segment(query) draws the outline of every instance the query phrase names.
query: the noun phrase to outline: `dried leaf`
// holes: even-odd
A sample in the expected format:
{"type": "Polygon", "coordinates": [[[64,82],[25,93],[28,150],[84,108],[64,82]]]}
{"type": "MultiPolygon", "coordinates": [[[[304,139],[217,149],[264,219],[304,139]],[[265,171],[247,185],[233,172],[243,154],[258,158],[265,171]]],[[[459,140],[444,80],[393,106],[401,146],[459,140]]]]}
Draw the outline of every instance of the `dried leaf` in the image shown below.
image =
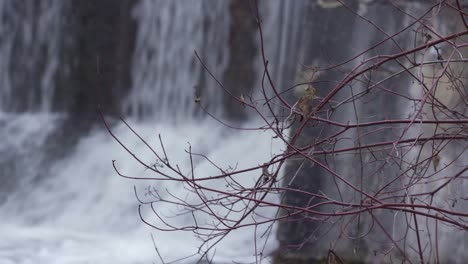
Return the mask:
{"type": "Polygon", "coordinates": [[[297,103],[298,108],[300,109],[304,117],[306,117],[308,116],[310,112],[312,107],[312,103],[315,98],[315,94],[316,92],[314,87],[310,86],[304,89],[304,93],[297,103]]]}
{"type": "Polygon", "coordinates": [[[433,156],[432,161],[434,169],[434,171],[436,171],[440,162],[440,157],[438,155],[434,155],[436,156],[433,156]]]}
{"type": "Polygon", "coordinates": [[[241,102],[243,107],[245,107],[245,99],[242,93],[241,94],[239,98],[241,102]]]}

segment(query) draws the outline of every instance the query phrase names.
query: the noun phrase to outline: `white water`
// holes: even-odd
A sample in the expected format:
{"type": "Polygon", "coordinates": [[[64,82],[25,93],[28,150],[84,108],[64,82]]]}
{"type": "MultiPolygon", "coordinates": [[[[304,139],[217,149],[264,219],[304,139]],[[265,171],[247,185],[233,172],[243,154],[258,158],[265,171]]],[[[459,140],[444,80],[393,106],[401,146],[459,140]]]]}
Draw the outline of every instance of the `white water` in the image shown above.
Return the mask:
{"type": "Polygon", "coordinates": [[[0,1],[0,109],[4,111],[22,111],[26,110],[51,111],[55,76],[60,67],[57,59],[59,51],[60,39],[66,37],[64,32],[61,32],[61,27],[64,23],[62,14],[68,2],[60,0],[48,0],[20,3],[14,0],[0,1]],[[30,85],[37,85],[37,89],[32,91],[30,85]]]}
{"type": "MultiPolygon", "coordinates": [[[[62,160],[54,163],[46,179],[36,183],[23,184],[20,194],[12,193],[10,199],[0,209],[0,216],[2,220],[0,224],[0,263],[160,263],[149,235],[154,234],[156,244],[165,261],[175,260],[195,253],[200,243],[192,234],[183,232],[163,233],[150,229],[140,221],[137,211],[137,202],[132,190],[135,184],[141,187],[152,185],[162,189],[168,188],[174,193],[183,195],[184,190],[170,182],[139,182],[122,178],[115,173],[111,165],[111,160],[117,160],[119,169],[135,176],[148,175],[142,167],[133,162],[131,157],[102,129],[97,129],[82,138],[73,152],[62,160]]],[[[281,143],[273,141],[270,134],[263,132],[231,132],[211,122],[188,123],[182,126],[174,126],[149,122],[134,124],[134,128],[154,145],[156,141],[158,132],[162,135],[171,159],[177,161],[183,172],[189,169],[189,162],[184,151],[190,142],[194,150],[206,154],[225,168],[236,165],[240,168],[261,164],[283,147],[281,143]]],[[[215,261],[254,261],[253,233],[251,228],[232,233],[216,250],[215,261]]],[[[137,154],[141,154],[142,159],[149,162],[154,160],[142,143],[120,124],[113,131],[137,154]]],[[[199,161],[195,166],[200,177],[209,175],[217,172],[206,162],[199,161]]],[[[23,129],[37,131],[42,129],[43,123],[24,118],[23,129]]],[[[241,179],[244,183],[253,182],[261,173],[244,174],[241,179]]],[[[266,253],[276,245],[274,239],[270,236],[266,253]]],[[[158,211],[175,210],[163,204],[158,204],[158,211]]],[[[189,263],[195,261],[195,257],[177,263],[189,263]]],[[[23,137],[16,137],[17,141],[28,140],[23,137]]],[[[275,210],[268,210],[267,214],[274,214],[275,210]]],[[[47,122],[53,125],[53,120],[49,118],[47,122]]],[[[182,218],[178,222],[187,221],[182,218]]]]}
{"type": "MultiPolygon", "coordinates": [[[[5,40],[0,43],[0,108],[3,112],[0,116],[0,244],[0,264],[28,264],[143,263],[161,263],[153,247],[151,233],[159,250],[166,263],[197,253],[201,241],[191,233],[178,232],[166,233],[158,232],[142,223],[138,215],[138,203],[132,188],[137,185],[140,195],[150,185],[184,197],[186,192],[181,185],[169,182],[135,181],[119,177],[112,167],[111,160],[117,160],[119,169],[135,176],[150,175],[125,152],[101,126],[84,135],[69,135],[79,139],[75,147],[62,146],[66,151],[58,157],[48,152],[49,145],[60,141],[47,139],[69,130],[60,127],[67,114],[51,114],[54,87],[53,79],[58,69],[59,40],[64,37],[58,26],[65,17],[68,1],[43,1],[38,5],[8,1],[0,1],[0,18],[8,17],[15,27],[0,22],[0,36],[5,40]],[[18,58],[12,55],[13,48],[20,48],[18,58]],[[15,72],[10,66],[14,62],[19,65],[15,72]],[[40,62],[45,64],[37,72],[40,62]],[[19,38],[23,46],[16,45],[19,38]]],[[[265,131],[250,132],[230,131],[213,121],[193,121],[195,86],[202,84],[198,88],[211,112],[218,113],[222,107],[220,100],[222,93],[206,75],[192,54],[195,48],[216,76],[222,76],[228,60],[227,44],[229,29],[228,2],[214,0],[185,2],[173,1],[140,1],[133,14],[138,24],[136,44],[132,68],[132,89],[122,108],[132,116],[145,117],[143,121],[128,121],[154,146],[157,142],[157,135],[161,134],[172,159],[188,174],[190,164],[185,150],[190,142],[194,151],[205,154],[223,168],[236,167],[240,169],[261,164],[269,160],[273,153],[279,153],[283,145],[265,131]]],[[[246,228],[234,232],[217,246],[213,260],[218,263],[237,261],[254,263],[254,228],[246,228]]],[[[131,132],[121,124],[112,128],[134,153],[142,155],[142,160],[155,163],[155,158],[131,132]]],[[[260,237],[264,227],[257,229],[256,238],[258,246],[267,245],[262,253],[267,254],[276,247],[273,229],[270,236],[260,237]]],[[[209,163],[198,159],[196,165],[198,178],[219,173],[209,163]]],[[[262,172],[257,171],[250,174],[242,174],[237,181],[253,185],[262,172]]],[[[262,214],[267,217],[277,213],[274,209],[262,208],[262,214]]],[[[158,212],[172,211],[174,207],[158,204],[158,212]]],[[[199,257],[194,256],[175,263],[194,263],[199,257]]],[[[178,224],[190,223],[191,219],[181,218],[172,219],[178,224]]],[[[213,184],[217,188],[223,188],[224,184],[213,184]]],[[[61,146],[51,146],[61,150],[61,146]]]]}
{"type": "Polygon", "coordinates": [[[147,0],[140,1],[133,11],[134,18],[137,20],[138,24],[132,74],[133,78],[132,92],[125,102],[124,108],[133,116],[147,117],[156,115],[161,119],[174,122],[185,120],[188,115],[192,117],[196,106],[192,103],[196,95],[203,96],[205,105],[208,105],[211,113],[218,114],[222,108],[220,103],[223,94],[212,79],[202,80],[207,74],[195,57],[194,50],[196,50],[213,73],[220,79],[226,68],[229,57],[229,45],[228,41],[230,16],[228,11],[229,1],[206,0],[202,1],[173,1],[147,0]]]}

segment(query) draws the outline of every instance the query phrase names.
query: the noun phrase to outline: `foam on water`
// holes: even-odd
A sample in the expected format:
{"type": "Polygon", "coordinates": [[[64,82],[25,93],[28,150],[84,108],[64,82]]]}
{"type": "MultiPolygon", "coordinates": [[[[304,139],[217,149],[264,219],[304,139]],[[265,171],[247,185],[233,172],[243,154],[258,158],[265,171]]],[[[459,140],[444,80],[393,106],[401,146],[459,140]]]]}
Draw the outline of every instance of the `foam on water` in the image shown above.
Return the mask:
{"type": "MultiPolygon", "coordinates": [[[[133,191],[134,184],[143,198],[144,187],[151,185],[162,190],[167,190],[173,194],[183,196],[186,191],[181,184],[168,181],[138,181],[125,179],[117,175],[112,166],[111,160],[117,160],[117,166],[121,171],[133,176],[152,176],[115,142],[106,131],[101,128],[92,131],[89,135],[82,138],[73,152],[62,160],[52,163],[45,180],[24,185],[20,196],[12,194],[15,199],[9,199],[0,209],[1,218],[0,229],[2,236],[0,243],[0,259],[2,263],[159,263],[159,259],[153,247],[150,234],[154,235],[156,245],[167,262],[196,253],[200,242],[192,233],[176,232],[159,232],[146,226],[140,221],[137,210],[138,204],[133,191]]],[[[184,173],[190,170],[190,162],[185,151],[190,143],[194,151],[205,154],[218,163],[223,168],[230,166],[240,168],[261,164],[269,159],[273,153],[278,153],[283,145],[272,139],[272,135],[266,132],[233,132],[207,121],[192,123],[188,122],[182,126],[148,123],[136,123],[131,121],[133,128],[137,131],[155,147],[158,142],[157,134],[161,134],[170,159],[178,164],[184,173]]],[[[218,246],[214,261],[254,260],[253,228],[236,231],[218,246]]],[[[146,162],[154,162],[155,159],[144,145],[122,124],[115,127],[114,131],[129,148],[146,162]]],[[[207,162],[197,158],[195,165],[198,177],[205,177],[218,172],[207,162]]],[[[260,172],[240,176],[241,182],[254,184],[260,172]]],[[[175,211],[176,207],[158,203],[157,210],[161,212],[175,211]]],[[[174,219],[176,224],[190,223],[189,219],[182,217],[174,219]]],[[[36,123],[24,122],[23,129],[32,129],[31,126],[41,126],[36,123]]],[[[275,242],[271,237],[267,247],[271,250],[275,242]]],[[[265,210],[263,214],[274,214],[275,210],[265,210]]],[[[197,258],[194,257],[178,263],[191,262],[197,258]]],[[[257,239],[261,241],[259,230],[257,239]]]]}

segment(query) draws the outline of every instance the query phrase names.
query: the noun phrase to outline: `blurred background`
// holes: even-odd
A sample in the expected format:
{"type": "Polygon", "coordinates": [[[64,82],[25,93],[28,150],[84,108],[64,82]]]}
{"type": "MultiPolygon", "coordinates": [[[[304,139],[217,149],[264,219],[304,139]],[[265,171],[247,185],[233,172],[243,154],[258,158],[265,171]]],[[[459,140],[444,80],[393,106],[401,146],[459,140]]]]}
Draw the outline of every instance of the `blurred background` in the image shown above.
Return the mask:
{"type": "MultiPolygon", "coordinates": [[[[98,108],[102,110],[116,135],[146,162],[156,162],[148,149],[118,120],[121,115],[152,145],[158,145],[158,133],[162,136],[171,159],[177,161],[182,170],[189,170],[190,163],[185,152],[189,142],[196,152],[204,153],[224,168],[233,167],[240,169],[261,164],[284,149],[283,143],[262,131],[249,133],[229,129],[210,118],[195,104],[195,98],[201,98],[201,104],[212,114],[233,125],[257,127],[263,123],[229,96],[205,70],[193,54],[195,50],[210,70],[229,92],[237,96],[258,94],[263,71],[259,33],[254,17],[253,0],[28,0],[0,0],[0,263],[161,263],[150,235],[167,263],[194,263],[200,240],[190,233],[159,232],[144,225],[138,215],[134,186],[141,194],[156,183],[123,179],[114,172],[111,161],[117,159],[117,167],[128,175],[150,177],[150,173],[139,165],[110,136],[99,119],[98,108]]],[[[318,74],[314,80],[319,98],[327,94],[343,75],[363,60],[378,54],[391,54],[416,45],[416,32],[426,32],[407,14],[431,17],[425,22],[443,34],[457,33],[462,25],[452,12],[440,11],[432,1],[349,0],[346,7],[333,0],[259,0],[259,8],[270,72],[279,90],[285,90],[296,82],[302,65],[330,66],[359,54],[350,64],[318,74]],[[411,24],[410,29],[366,53],[361,52],[411,24]]],[[[369,93],[354,105],[346,104],[334,112],[334,121],[343,123],[405,118],[414,111],[413,105],[397,94],[416,97],[421,94],[408,73],[403,73],[385,83],[395,93],[369,93]]],[[[257,237],[267,255],[280,246],[299,245],[290,251],[301,256],[325,257],[330,246],[341,233],[333,224],[304,219],[284,223],[267,237],[257,237]]],[[[347,176],[350,181],[358,182],[385,163],[385,169],[367,185],[372,188],[402,170],[397,164],[387,164],[383,158],[358,170],[354,164],[364,164],[363,157],[337,156],[330,164],[336,172],[347,176]]],[[[249,262],[255,261],[252,231],[233,232],[216,250],[214,263],[249,262]]],[[[382,232],[371,232],[365,240],[343,238],[336,248],[360,259],[385,253],[393,246],[382,232]]],[[[300,171],[291,187],[316,193],[322,191],[333,193],[334,184],[326,171],[307,163],[300,171]]],[[[466,256],[464,249],[468,244],[465,233],[448,228],[440,233],[440,249],[446,259],[459,260],[466,256]]],[[[466,166],[466,144],[453,144],[440,153],[441,163],[451,160],[456,168],[466,166]]],[[[319,135],[334,131],[329,126],[307,127],[300,144],[308,145],[319,135]]],[[[389,63],[389,67],[368,76],[370,82],[382,79],[399,70],[400,63],[389,63]]],[[[362,139],[362,144],[394,139],[398,133],[389,130],[362,139]]],[[[172,182],[158,182],[156,187],[177,195],[184,195],[184,188],[172,182]]],[[[460,103],[458,94],[448,92],[440,96],[453,101],[453,108],[466,115],[466,106],[460,103]]],[[[365,85],[357,84],[336,95],[335,100],[344,100],[352,94],[364,91],[365,85]]],[[[392,214],[379,216],[387,230],[399,231],[392,214]]],[[[299,195],[285,196],[288,204],[303,206],[310,198],[299,195]]],[[[207,162],[200,161],[196,165],[203,176],[216,173],[207,162]]],[[[408,137],[428,132],[432,127],[420,127],[408,133],[408,137]]],[[[299,165],[292,160],[283,174],[294,174],[299,165]]],[[[353,139],[369,132],[364,128],[358,134],[348,133],[342,135],[353,139]]],[[[298,98],[290,91],[284,97],[292,103],[298,98]]],[[[460,201],[454,206],[460,210],[467,207],[467,201],[460,201]]],[[[460,197],[465,185],[459,184],[454,192],[460,197]]],[[[172,208],[159,205],[158,212],[171,212],[172,208]]],[[[346,148],[355,143],[349,141],[335,146],[346,148]]],[[[182,217],[174,220],[182,224],[189,220],[182,217]]],[[[264,216],[275,215],[277,210],[269,210],[264,216]]],[[[244,180],[255,182],[253,173],[244,180]]],[[[442,55],[446,56],[447,47],[441,46],[442,55]]],[[[427,52],[437,60],[437,52],[427,52]]],[[[460,67],[460,77],[466,71],[460,67]]]]}
{"type": "MultiPolygon", "coordinates": [[[[156,263],[160,260],[154,249],[150,234],[154,234],[156,243],[165,261],[173,261],[197,252],[200,241],[190,234],[158,233],[146,227],[139,219],[133,185],[144,188],[154,183],[141,183],[120,178],[112,168],[111,160],[118,160],[118,167],[135,176],[144,175],[144,169],[131,162],[131,158],[106,132],[97,112],[99,105],[114,130],[125,143],[150,163],[153,158],[145,148],[116,118],[123,116],[152,144],[157,143],[157,135],[161,134],[170,153],[182,168],[189,168],[184,151],[189,141],[197,150],[211,156],[221,164],[243,167],[255,165],[271,156],[270,152],[282,148],[281,143],[273,143],[264,133],[250,134],[236,133],[205,117],[194,102],[196,96],[201,96],[203,105],[213,114],[233,123],[254,122],[240,105],[231,101],[226,94],[204,70],[194,55],[194,49],[220,81],[235,94],[249,94],[258,85],[262,72],[259,50],[259,36],[253,13],[254,7],[251,1],[186,0],[182,1],[137,0],[33,0],[29,1],[1,0],[0,6],[0,263],[156,263]],[[257,150],[250,150],[254,141],[257,150]]],[[[295,70],[295,58],[291,51],[295,49],[301,5],[277,0],[260,2],[272,68],[278,80],[287,76],[285,69],[295,70]]],[[[253,259],[252,235],[245,233],[232,236],[217,252],[215,260],[253,259]]],[[[178,193],[180,186],[161,183],[162,187],[178,193]]],[[[178,263],[192,263],[190,257],[178,263]]],[[[206,164],[197,164],[202,170],[206,164]]],[[[270,247],[275,245],[272,237],[270,247]]]]}

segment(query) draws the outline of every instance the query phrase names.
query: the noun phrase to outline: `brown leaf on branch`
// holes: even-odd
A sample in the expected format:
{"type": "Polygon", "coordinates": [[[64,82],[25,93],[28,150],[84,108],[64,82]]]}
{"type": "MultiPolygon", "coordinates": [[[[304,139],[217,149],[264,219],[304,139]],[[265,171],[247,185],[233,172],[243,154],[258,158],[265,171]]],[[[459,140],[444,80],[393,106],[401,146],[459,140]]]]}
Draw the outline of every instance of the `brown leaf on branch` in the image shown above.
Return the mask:
{"type": "Polygon", "coordinates": [[[437,155],[436,155],[432,158],[433,168],[434,166],[434,171],[436,171],[440,162],[440,157],[437,155]]]}
{"type": "Polygon", "coordinates": [[[243,107],[245,108],[245,99],[243,94],[241,92],[239,99],[243,107]]]}
{"type": "Polygon", "coordinates": [[[299,108],[302,113],[303,118],[305,118],[309,115],[312,108],[312,103],[315,98],[316,91],[315,88],[310,85],[308,87],[304,89],[304,92],[302,96],[297,103],[298,108],[299,108]]]}
{"type": "Polygon", "coordinates": [[[312,106],[313,101],[316,97],[316,89],[312,86],[312,82],[316,79],[316,75],[318,67],[316,66],[312,66],[303,70],[299,70],[296,77],[296,82],[300,84],[300,90],[298,91],[301,97],[296,104],[297,108],[301,111],[301,120],[307,117],[310,113],[312,106]],[[304,87],[306,88],[301,88],[304,87]]]}

